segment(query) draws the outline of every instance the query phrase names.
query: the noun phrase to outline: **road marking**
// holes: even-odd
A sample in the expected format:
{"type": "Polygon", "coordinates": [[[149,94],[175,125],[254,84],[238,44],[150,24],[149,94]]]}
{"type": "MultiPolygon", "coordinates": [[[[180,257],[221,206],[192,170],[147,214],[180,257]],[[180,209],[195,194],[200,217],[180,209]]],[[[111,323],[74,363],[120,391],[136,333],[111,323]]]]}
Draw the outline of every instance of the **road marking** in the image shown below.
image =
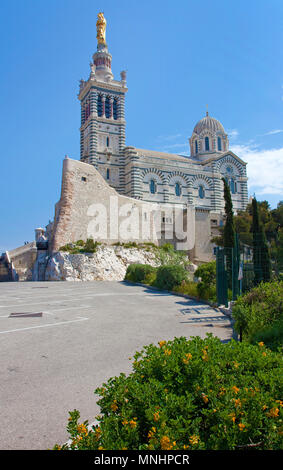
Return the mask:
{"type": "Polygon", "coordinates": [[[17,329],[10,330],[0,331],[0,334],[10,333],[14,332],[27,330],[39,328],[43,328],[52,326],[65,325],[71,323],[85,321],[89,319],[84,317],[79,317],[78,319],[74,320],[67,321],[63,322],[59,322],[52,324],[48,324],[36,326],[29,327],[17,329]]]}
{"type": "MultiPolygon", "coordinates": [[[[48,305],[52,305],[60,303],[68,302],[72,302],[77,300],[79,301],[87,297],[113,296],[136,296],[138,295],[145,296],[145,293],[136,292],[134,293],[108,293],[90,294],[82,295],[81,297],[64,299],[58,300],[51,302],[46,298],[45,297],[45,302],[44,301],[36,302],[25,302],[21,303],[21,307],[23,305],[40,305],[47,302],[48,302],[48,305]]],[[[0,305],[0,308],[5,308],[16,307],[20,306],[17,304],[12,305],[8,304],[6,305],[0,305]]]]}

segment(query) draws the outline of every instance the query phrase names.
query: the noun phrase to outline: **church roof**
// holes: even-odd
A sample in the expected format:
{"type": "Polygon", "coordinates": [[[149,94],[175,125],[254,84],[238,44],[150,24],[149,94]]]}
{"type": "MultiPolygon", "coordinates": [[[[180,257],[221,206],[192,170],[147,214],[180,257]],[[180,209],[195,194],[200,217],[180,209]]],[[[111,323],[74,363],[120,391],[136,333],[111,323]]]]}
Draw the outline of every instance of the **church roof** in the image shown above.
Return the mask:
{"type": "Polygon", "coordinates": [[[214,133],[216,132],[220,132],[224,134],[225,134],[225,132],[224,128],[220,122],[216,119],[210,116],[209,116],[208,112],[207,112],[206,116],[199,121],[195,126],[193,132],[199,135],[202,131],[206,129],[214,133]]]}

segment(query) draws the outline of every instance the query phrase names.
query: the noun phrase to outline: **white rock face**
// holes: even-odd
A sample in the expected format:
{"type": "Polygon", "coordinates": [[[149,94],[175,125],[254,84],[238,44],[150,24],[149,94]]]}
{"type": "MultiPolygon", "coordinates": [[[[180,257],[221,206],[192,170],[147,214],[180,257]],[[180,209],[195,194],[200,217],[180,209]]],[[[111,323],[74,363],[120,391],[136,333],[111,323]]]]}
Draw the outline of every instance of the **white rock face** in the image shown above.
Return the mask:
{"type": "Polygon", "coordinates": [[[106,280],[123,280],[125,276],[126,270],[128,265],[134,263],[149,264],[156,267],[159,263],[155,256],[154,252],[135,248],[125,248],[121,246],[99,246],[94,254],[70,254],[66,252],[57,252],[49,259],[45,274],[45,280],[50,281],[83,281],[106,280]]]}

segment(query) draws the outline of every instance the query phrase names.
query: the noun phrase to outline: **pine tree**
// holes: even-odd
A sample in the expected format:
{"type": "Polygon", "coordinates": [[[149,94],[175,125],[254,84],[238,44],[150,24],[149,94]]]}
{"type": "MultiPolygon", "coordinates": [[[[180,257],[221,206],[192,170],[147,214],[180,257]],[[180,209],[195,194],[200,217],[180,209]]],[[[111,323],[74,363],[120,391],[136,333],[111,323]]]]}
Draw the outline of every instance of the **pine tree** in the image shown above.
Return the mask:
{"type": "Polygon", "coordinates": [[[270,281],[271,277],[271,265],[269,251],[264,231],[263,226],[260,222],[259,215],[258,204],[256,198],[252,198],[252,216],[253,218],[252,223],[253,245],[253,252],[254,276],[254,280],[255,286],[262,281],[266,282],[270,281]]]}

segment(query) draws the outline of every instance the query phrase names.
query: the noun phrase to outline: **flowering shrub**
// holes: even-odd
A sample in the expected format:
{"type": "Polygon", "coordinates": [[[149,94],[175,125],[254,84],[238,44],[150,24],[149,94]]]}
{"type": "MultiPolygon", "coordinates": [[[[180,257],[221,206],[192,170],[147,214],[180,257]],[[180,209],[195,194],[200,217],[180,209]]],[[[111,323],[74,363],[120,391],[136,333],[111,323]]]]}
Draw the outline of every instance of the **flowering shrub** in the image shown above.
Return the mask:
{"type": "MultiPolygon", "coordinates": [[[[68,429],[71,439],[70,449],[140,450],[209,449],[245,449],[251,447],[257,449],[283,449],[282,356],[266,348],[263,343],[254,345],[232,341],[223,345],[218,338],[208,335],[205,339],[194,337],[189,340],[183,337],[168,341],[160,341],[158,346],[152,344],[145,347],[134,355],[133,372],[127,377],[125,374],[112,378],[95,391],[100,397],[98,403],[101,409],[101,415],[97,418],[98,424],[87,430],[88,421],[78,424],[80,413],[76,410],[70,413],[68,429]]],[[[53,449],[68,449],[66,445],[61,447],[57,445],[53,449]]]]}

